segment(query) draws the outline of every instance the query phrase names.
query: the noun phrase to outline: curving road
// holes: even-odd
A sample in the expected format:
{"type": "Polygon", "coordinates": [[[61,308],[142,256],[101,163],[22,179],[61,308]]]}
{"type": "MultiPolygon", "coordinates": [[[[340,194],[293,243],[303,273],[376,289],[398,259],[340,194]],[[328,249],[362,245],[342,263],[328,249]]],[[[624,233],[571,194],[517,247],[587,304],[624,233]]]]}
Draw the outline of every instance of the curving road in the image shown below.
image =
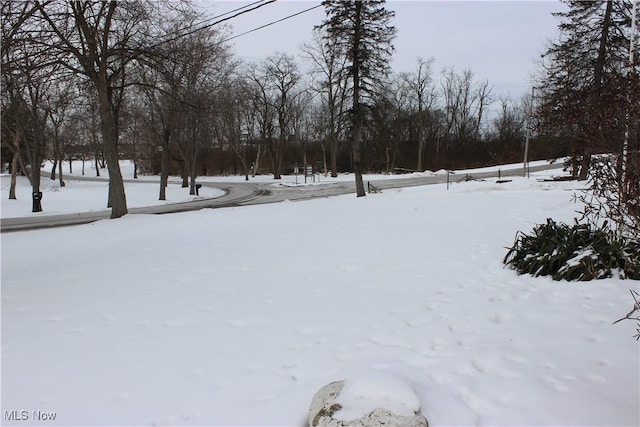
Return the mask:
{"type": "MultiPolygon", "coordinates": [[[[355,183],[351,182],[336,182],[319,185],[297,187],[275,186],[271,183],[225,183],[203,182],[202,185],[223,190],[225,194],[216,198],[154,206],[134,208],[129,209],[129,214],[164,214],[198,210],[206,208],[217,208],[232,207],[279,202],[286,200],[292,201],[326,197],[347,194],[355,192],[355,183]]],[[[13,218],[0,218],[0,231],[5,232],[83,224],[110,218],[110,211],[105,211],[13,218]]],[[[371,184],[382,190],[415,186],[436,184],[448,182],[446,174],[426,177],[413,177],[370,181],[371,184]]],[[[497,178],[498,171],[472,173],[469,177],[476,179],[497,178]]],[[[562,163],[551,164],[531,167],[530,172],[563,168],[562,163]]],[[[522,168],[501,171],[501,176],[522,176],[522,168]]],[[[451,173],[450,178],[451,182],[459,181],[467,176],[465,173],[451,173]]],[[[87,180],[96,178],[84,178],[87,180]]]]}

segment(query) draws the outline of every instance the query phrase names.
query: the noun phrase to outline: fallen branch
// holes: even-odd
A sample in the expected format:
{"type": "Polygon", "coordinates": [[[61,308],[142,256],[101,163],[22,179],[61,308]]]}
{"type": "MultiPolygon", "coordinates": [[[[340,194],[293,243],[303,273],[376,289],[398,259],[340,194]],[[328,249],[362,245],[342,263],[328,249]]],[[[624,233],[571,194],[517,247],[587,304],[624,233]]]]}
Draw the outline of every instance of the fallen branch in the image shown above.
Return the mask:
{"type": "MultiPolygon", "coordinates": [[[[635,302],[633,307],[631,311],[624,317],[612,323],[615,324],[623,320],[635,320],[640,322],[640,317],[640,313],[639,313],[637,317],[632,317],[636,312],[640,312],[640,300],[636,297],[640,297],[640,294],[634,290],[629,290],[635,302]]],[[[640,323],[639,324],[637,330],[637,334],[634,336],[636,340],[640,340],[640,323]]]]}
{"type": "Polygon", "coordinates": [[[368,192],[371,193],[380,193],[381,191],[382,190],[378,187],[374,185],[369,182],[367,182],[368,186],[368,192]]]}

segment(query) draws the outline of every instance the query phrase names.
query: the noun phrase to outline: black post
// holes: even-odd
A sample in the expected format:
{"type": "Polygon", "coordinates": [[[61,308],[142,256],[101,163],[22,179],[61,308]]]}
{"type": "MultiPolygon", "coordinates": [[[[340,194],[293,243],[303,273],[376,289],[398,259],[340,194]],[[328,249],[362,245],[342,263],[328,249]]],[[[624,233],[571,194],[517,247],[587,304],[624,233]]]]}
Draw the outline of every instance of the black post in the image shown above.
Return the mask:
{"type": "Polygon", "coordinates": [[[32,195],[32,200],[33,202],[32,207],[32,211],[33,213],[42,211],[41,201],[42,197],[42,192],[38,191],[39,192],[33,192],[32,195]]]}

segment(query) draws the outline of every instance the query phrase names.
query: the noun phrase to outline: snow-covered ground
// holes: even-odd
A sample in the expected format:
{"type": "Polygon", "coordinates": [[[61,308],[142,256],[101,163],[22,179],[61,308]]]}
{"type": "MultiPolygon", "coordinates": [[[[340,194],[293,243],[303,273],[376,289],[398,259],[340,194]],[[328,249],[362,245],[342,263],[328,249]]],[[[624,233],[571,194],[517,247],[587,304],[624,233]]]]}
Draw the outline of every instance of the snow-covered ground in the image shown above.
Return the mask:
{"type": "MultiPolygon", "coordinates": [[[[63,165],[63,175],[65,186],[61,187],[58,180],[50,180],[51,163],[47,163],[42,172],[40,189],[43,194],[42,202],[43,212],[32,213],[32,190],[25,177],[18,176],[18,185],[16,191],[16,199],[8,200],[11,178],[8,173],[0,174],[0,190],[5,196],[0,199],[0,217],[5,218],[32,216],[42,216],[68,213],[107,210],[108,183],[104,179],[109,176],[107,169],[101,169],[100,178],[96,178],[96,170],[92,163],[85,162],[85,175],[82,175],[82,161],[73,161],[72,167],[65,161],[63,165]],[[73,180],[74,176],[83,180],[73,180]]],[[[189,196],[189,188],[182,188],[180,177],[170,177],[166,193],[166,201],[159,201],[159,177],[139,175],[136,181],[132,181],[134,175],[133,162],[124,160],[119,163],[125,182],[128,207],[139,207],[182,202],[205,198],[220,197],[224,192],[207,186],[201,188],[198,196],[189,196]]],[[[343,181],[354,182],[353,174],[340,174],[334,178],[320,174],[316,174],[305,179],[304,175],[283,175],[281,180],[274,180],[272,174],[250,177],[251,183],[270,184],[277,187],[321,186],[343,181]]],[[[364,181],[389,180],[400,178],[445,175],[447,170],[417,172],[409,174],[364,175],[364,181]]],[[[197,177],[197,183],[245,183],[245,177],[237,175],[197,177]]],[[[491,171],[497,169],[494,167],[452,172],[461,174],[491,171]]],[[[519,170],[523,167],[520,163],[502,166],[502,170],[514,169],[519,170]]],[[[546,160],[529,163],[533,166],[547,164],[546,160]]],[[[555,174],[561,173],[558,169],[555,174]]]]}
{"type": "MultiPolygon", "coordinates": [[[[410,408],[419,406],[431,425],[640,426],[640,346],[633,338],[635,323],[627,321],[611,325],[631,309],[630,289],[639,289],[638,281],[604,280],[585,283],[554,282],[550,279],[518,276],[500,263],[517,230],[527,231],[548,217],[569,222],[576,216],[572,197],[579,182],[538,182],[538,174],[529,179],[515,178],[510,183],[470,182],[392,190],[358,199],[352,196],[165,215],[130,215],[87,225],[2,234],[2,425],[191,425],[304,426],[313,393],[329,382],[346,378],[352,401],[343,402],[345,410],[358,411],[370,401],[410,408]],[[44,422],[33,417],[55,414],[55,420],[44,422]]],[[[43,196],[48,203],[61,194],[78,210],[88,209],[73,193],[93,198],[95,186],[68,181],[67,187],[43,196]]],[[[148,192],[148,201],[157,198],[157,185],[142,183],[126,184],[129,204],[148,192]]],[[[29,203],[30,189],[22,183],[18,197],[29,203]]],[[[8,198],[2,181],[2,216],[8,198]]],[[[105,200],[107,187],[100,188],[97,199],[105,200]]]]}
{"type": "MultiPolygon", "coordinates": [[[[108,184],[105,180],[75,180],[70,178],[77,177],[84,178],[81,174],[81,162],[74,160],[73,173],[69,173],[68,165],[66,161],[63,176],[65,186],[61,187],[59,181],[50,179],[50,165],[42,172],[41,185],[43,212],[32,214],[32,190],[26,177],[18,176],[17,179],[19,184],[16,189],[16,199],[8,200],[11,178],[8,174],[0,174],[0,189],[2,196],[0,203],[0,211],[2,218],[46,215],[68,213],[107,210],[108,184]]],[[[166,194],[166,201],[159,201],[159,178],[141,176],[136,183],[126,182],[125,187],[128,207],[139,207],[182,202],[210,197],[217,197],[225,193],[221,190],[205,187],[200,188],[198,196],[189,196],[189,188],[182,188],[180,180],[176,178],[172,179],[167,187],[166,194]]],[[[129,161],[121,161],[121,168],[124,176],[128,179],[133,178],[133,164],[129,161]]],[[[87,165],[85,178],[96,178],[95,170],[87,165]]],[[[100,172],[103,179],[109,175],[105,168],[100,172]]]]}

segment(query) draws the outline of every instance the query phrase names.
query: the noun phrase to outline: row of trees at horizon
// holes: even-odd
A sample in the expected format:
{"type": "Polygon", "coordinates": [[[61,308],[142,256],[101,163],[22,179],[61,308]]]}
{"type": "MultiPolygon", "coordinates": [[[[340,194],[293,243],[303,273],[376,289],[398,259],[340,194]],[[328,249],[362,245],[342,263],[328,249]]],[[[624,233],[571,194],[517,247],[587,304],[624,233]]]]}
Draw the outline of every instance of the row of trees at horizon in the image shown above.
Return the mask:
{"type": "MultiPolygon", "coordinates": [[[[324,173],[437,169],[485,165],[521,159],[530,98],[496,99],[488,80],[477,79],[471,70],[433,70],[433,60],[417,58],[415,70],[393,74],[388,67],[395,30],[391,24],[392,14],[384,9],[384,1],[324,2],[327,20],[317,26],[297,57],[279,51],[258,63],[243,63],[235,58],[228,42],[229,30],[222,22],[212,25],[187,3],[154,2],[48,1],[21,3],[3,0],[2,69],[2,159],[10,158],[13,177],[20,170],[31,179],[34,193],[39,191],[40,167],[29,167],[50,159],[62,183],[62,159],[77,158],[94,161],[97,174],[106,165],[109,169],[112,218],[126,214],[126,199],[117,160],[130,157],[142,171],[161,175],[159,198],[163,200],[168,174],[179,174],[194,195],[196,176],[211,173],[241,173],[248,176],[266,170],[278,178],[292,165],[314,164],[324,173]],[[489,107],[498,103],[497,114],[489,115],[489,107]]],[[[617,87],[623,88],[629,80],[620,56],[630,15],[629,1],[615,2],[620,20],[592,28],[597,19],[578,18],[568,32],[582,38],[583,46],[563,41],[550,46],[536,99],[537,141],[532,158],[557,157],[572,153],[586,166],[587,153],[596,153],[592,142],[593,117],[628,114],[628,105],[639,100],[607,97],[591,98],[589,110],[580,103],[578,84],[588,80],[567,78],[593,74],[593,65],[585,54],[597,43],[602,65],[597,82],[609,82],[609,70],[618,70],[617,87]],[[566,43],[573,50],[571,63],[568,59],[566,43]],[[591,28],[595,35],[588,39],[583,32],[591,28]],[[581,116],[585,125],[577,132],[581,116]]],[[[570,12],[560,18],[570,19],[579,6],[595,18],[613,2],[567,2],[570,12]]],[[[619,143],[621,125],[602,121],[596,128],[613,130],[599,140],[619,143]]],[[[631,112],[631,140],[637,144],[637,113],[631,112]]]]}

